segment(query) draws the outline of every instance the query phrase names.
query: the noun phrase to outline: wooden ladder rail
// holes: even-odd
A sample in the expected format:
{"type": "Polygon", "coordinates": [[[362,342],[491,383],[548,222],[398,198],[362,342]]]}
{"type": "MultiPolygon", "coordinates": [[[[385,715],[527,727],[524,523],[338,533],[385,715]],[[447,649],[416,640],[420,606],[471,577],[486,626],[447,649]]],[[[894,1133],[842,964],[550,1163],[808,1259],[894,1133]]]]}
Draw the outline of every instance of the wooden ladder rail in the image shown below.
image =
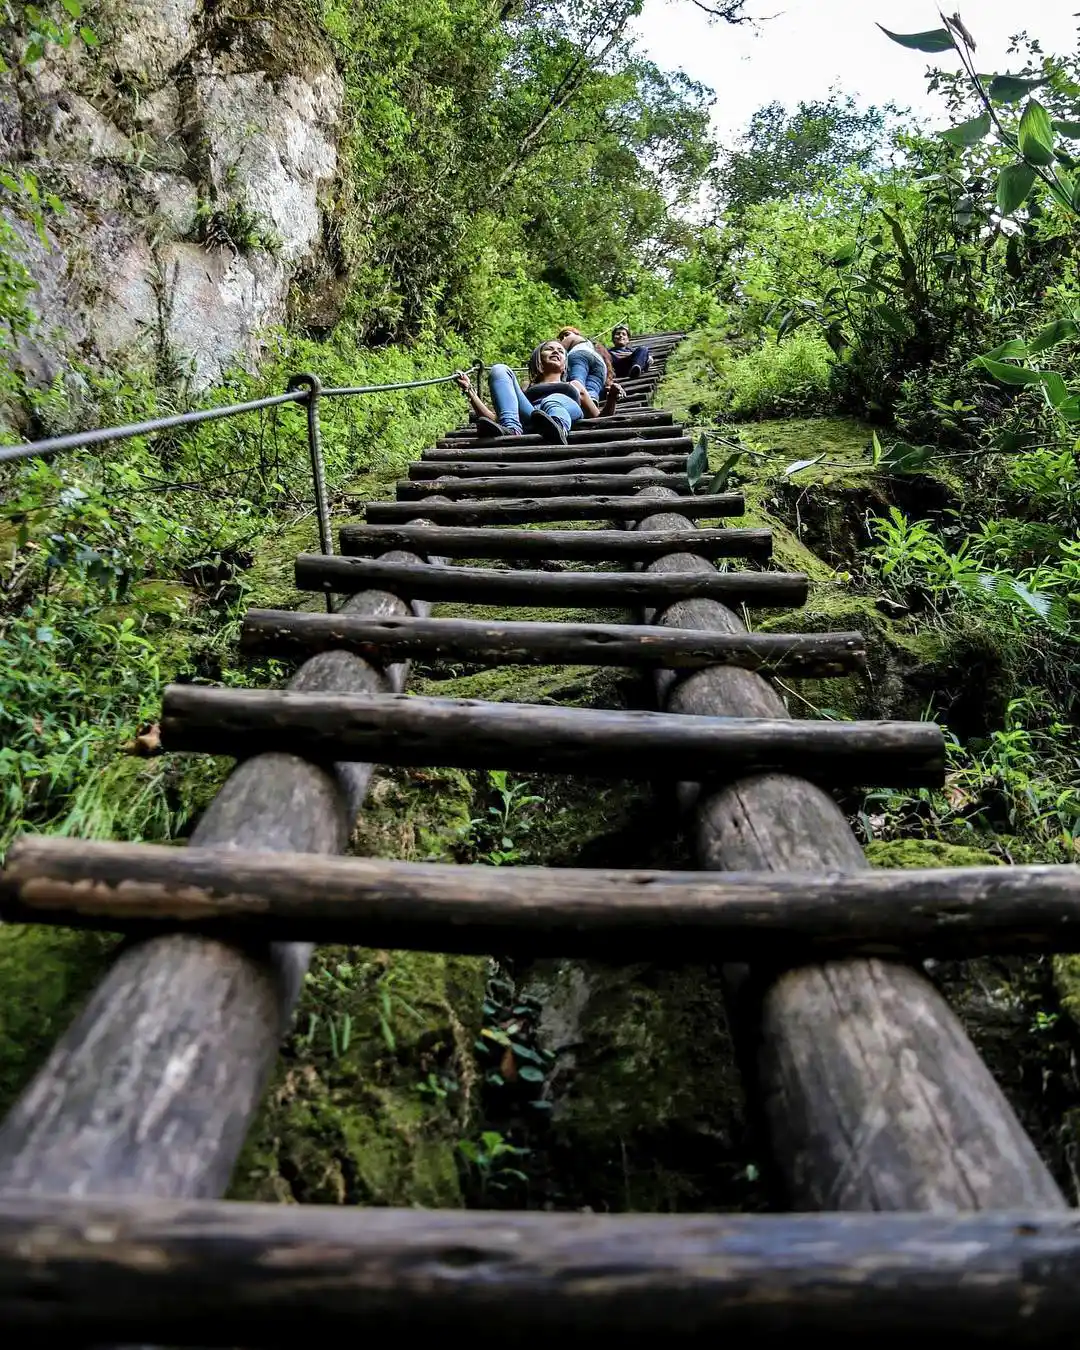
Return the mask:
{"type": "MultiPolygon", "coordinates": [[[[747,1099],[760,1107],[791,1208],[823,1210],[962,1210],[1018,1206],[1063,1207],[1067,1204],[1012,1109],[952,1010],[926,977],[909,965],[869,958],[790,969],[724,967],[725,990],[739,1039],[742,1070],[752,1085],[747,1099]]],[[[869,868],[862,849],[832,797],[803,778],[760,774],[701,795],[694,808],[696,856],[703,869],[740,871],[855,871],[869,868]]],[[[773,686],[753,670],[715,666],[681,676],[665,671],[656,676],[660,705],[673,713],[743,717],[786,717],[787,709],[773,686]]],[[[746,629],[734,612],[715,599],[690,599],[668,607],[654,622],[738,634],[746,629]]],[[[708,560],[680,552],[652,562],[647,570],[665,574],[713,570],[708,560]]],[[[658,513],[641,522],[639,530],[669,529],[677,518],[662,513],[667,489],[646,486],[641,495],[657,499],[658,513]]]]}

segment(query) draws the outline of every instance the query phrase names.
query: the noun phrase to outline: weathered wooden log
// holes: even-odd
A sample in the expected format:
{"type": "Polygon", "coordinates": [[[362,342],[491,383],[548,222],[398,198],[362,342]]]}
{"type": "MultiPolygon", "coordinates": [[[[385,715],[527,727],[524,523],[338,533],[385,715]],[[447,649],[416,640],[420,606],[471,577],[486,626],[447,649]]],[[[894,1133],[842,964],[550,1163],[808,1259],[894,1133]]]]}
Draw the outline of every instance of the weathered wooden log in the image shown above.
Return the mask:
{"type": "MultiPolygon", "coordinates": [[[[54,1194],[71,1191],[205,1197],[223,1193],[266,1084],[310,956],[309,946],[259,943],[238,947],[189,934],[156,938],[125,949],[0,1126],[0,1186],[54,1194]]],[[[272,754],[253,758],[235,770],[195,827],[191,847],[332,853],[343,850],[367,788],[371,765],[361,763],[314,764],[295,756],[272,754]]],[[[351,653],[329,652],[311,659],[296,675],[291,687],[303,690],[379,691],[403,688],[407,670],[400,665],[379,671],[351,653]]],[[[386,616],[412,613],[408,604],[386,593],[367,593],[347,602],[348,612],[386,616]]]]}
{"type": "Polygon", "coordinates": [[[817,781],[837,785],[939,786],[944,780],[944,741],[937,725],[917,722],[832,722],[714,717],[554,707],[540,705],[383,695],[342,695],[171,685],[164,690],[161,735],[165,748],[245,757],[267,751],[298,754],[320,763],[344,757],[386,764],[509,768],[517,771],[586,773],[592,776],[689,779],[701,775],[729,780],[736,774],[798,771],[817,781]]]}
{"type": "Polygon", "coordinates": [[[255,609],[245,614],[240,643],[244,651],[299,660],[323,650],[348,650],[376,664],[409,660],[441,660],[489,665],[566,663],[643,668],[701,669],[712,664],[727,664],[800,678],[826,678],[865,668],[866,646],[861,634],[710,634],[639,625],[488,621],[462,619],[401,617],[386,619],[342,614],[323,614],[255,609]]]}
{"type": "Polygon", "coordinates": [[[797,607],[805,603],[808,586],[806,574],[769,572],[707,572],[660,578],[645,572],[550,572],[404,564],[377,559],[301,554],[295,560],[295,583],[300,590],[324,590],[334,594],[350,594],[375,587],[414,599],[460,603],[497,604],[530,607],[599,605],[614,606],[650,605],[658,608],[682,598],[705,595],[726,598],[732,603],[773,608],[797,607]]]}
{"type": "Polygon", "coordinates": [[[398,480],[396,494],[399,501],[420,500],[433,493],[453,501],[459,499],[587,496],[598,493],[614,496],[633,496],[640,492],[644,482],[650,481],[689,494],[690,489],[686,474],[671,474],[649,471],[649,479],[639,479],[617,473],[515,476],[462,479],[445,477],[428,481],[398,480]]]}
{"type": "Polygon", "coordinates": [[[422,556],[435,547],[442,557],[647,562],[670,552],[689,550],[704,558],[741,557],[767,562],[773,550],[771,529],[691,528],[646,534],[634,531],[585,529],[563,531],[439,526],[434,536],[430,527],[419,525],[392,526],[363,524],[342,526],[339,534],[341,552],[349,556],[377,556],[389,550],[404,549],[422,556]]]}
{"type": "Polygon", "coordinates": [[[1067,952],[1080,948],[1080,868],[1065,866],[868,870],[855,873],[714,873],[443,865],[302,854],[272,854],[24,836],[13,845],[0,878],[0,918],[6,920],[142,932],[167,926],[232,938],[352,944],[387,949],[677,962],[698,960],[703,949],[722,952],[728,961],[820,960],[853,953],[958,959],[987,954],[1067,952]]]}
{"type": "Polygon", "coordinates": [[[461,1335],[541,1348],[557,1337],[577,1348],[604,1338],[634,1347],[746,1342],[779,1350],[816,1333],[831,1345],[860,1350],[870,1341],[897,1348],[927,1335],[956,1347],[1073,1347],[1080,1308],[1080,1237],[1075,1220],[1052,1209],[957,1215],[611,1215],[449,1211],[120,1199],[46,1199],[8,1194],[0,1204],[0,1318],[18,1347],[152,1342],[174,1346],[253,1345],[293,1350],[300,1340],[342,1346],[363,1337],[461,1335]]]}
{"type": "MultiPolygon", "coordinates": [[[[923,1209],[940,1211],[1022,1205],[1063,1206],[1064,1199],[1003,1095],[948,1006],[926,979],[906,965],[861,959],[776,972],[774,967],[727,969],[727,987],[751,1080],[750,1100],[762,1103],[761,1134],[767,1139],[789,1205],[799,1209],[923,1209]]],[[[718,792],[704,792],[696,809],[697,854],[704,869],[739,871],[855,871],[867,867],[863,853],[834,801],[800,777],[765,774],[738,779],[718,792]]],[[[757,673],[716,667],[684,678],[658,676],[663,704],[673,712],[751,718],[785,716],[780,697],[757,673]]],[[[661,621],[674,626],[740,633],[744,627],[732,612],[714,601],[695,600],[669,607],[661,621]]],[[[678,501],[651,489],[658,514],[643,523],[644,530],[672,528],[678,501]]],[[[666,574],[709,567],[687,553],[663,559],[651,567],[666,574]]]]}
{"type": "MultiPolygon", "coordinates": [[[[632,416],[624,411],[578,423],[570,433],[571,436],[581,435],[586,433],[624,427],[631,423],[643,426],[674,426],[674,416],[669,412],[657,409],[638,410],[632,416]]],[[[451,430],[447,435],[456,436],[476,437],[477,429],[474,421],[451,430]]]]}
{"type": "MultiPolygon", "coordinates": [[[[568,497],[544,500],[529,499],[495,500],[484,502],[369,502],[364,505],[367,522],[372,523],[397,523],[424,518],[439,524],[478,526],[488,524],[521,524],[564,521],[639,521],[655,511],[655,504],[642,498],[597,495],[592,497],[568,497]]],[[[740,493],[680,499],[665,510],[688,519],[718,519],[744,514],[744,499],[740,493]]]]}
{"type": "Polygon", "coordinates": [[[442,437],[436,442],[436,449],[423,452],[423,457],[440,457],[439,450],[463,454],[478,447],[486,453],[489,449],[496,454],[508,449],[518,453],[534,452],[535,447],[544,445],[545,453],[550,449],[585,454],[599,453],[595,448],[598,444],[612,446],[630,441],[650,442],[660,439],[663,448],[672,448],[664,443],[674,440],[681,444],[691,440],[684,433],[683,427],[677,424],[637,425],[627,423],[620,425],[612,425],[586,430],[575,429],[570,432],[568,446],[546,446],[536,432],[512,438],[506,437],[490,441],[462,432],[442,437]]]}
{"type": "Polygon", "coordinates": [[[528,476],[602,473],[609,474],[624,473],[631,469],[652,468],[664,472],[682,471],[684,479],[688,458],[686,454],[655,455],[637,454],[632,455],[556,460],[532,459],[523,461],[505,460],[492,460],[474,463],[451,460],[425,460],[409,465],[408,476],[413,481],[443,477],[475,478],[508,475],[528,476]]]}

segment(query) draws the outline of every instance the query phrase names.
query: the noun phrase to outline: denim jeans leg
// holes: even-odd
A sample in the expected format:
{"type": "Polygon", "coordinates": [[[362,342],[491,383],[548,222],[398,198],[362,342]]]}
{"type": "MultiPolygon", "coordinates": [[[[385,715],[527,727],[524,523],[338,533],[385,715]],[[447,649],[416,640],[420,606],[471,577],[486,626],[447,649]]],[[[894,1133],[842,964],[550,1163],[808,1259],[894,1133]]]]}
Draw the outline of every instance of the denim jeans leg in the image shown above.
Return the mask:
{"type": "Polygon", "coordinates": [[[603,358],[594,350],[583,349],[580,345],[569,351],[567,363],[567,379],[580,381],[594,400],[599,402],[607,380],[607,370],[603,358]]]}
{"type": "Polygon", "coordinates": [[[649,364],[651,358],[649,348],[643,345],[634,349],[632,355],[630,365],[636,364],[641,367],[643,373],[649,364]]]}
{"type": "Polygon", "coordinates": [[[583,416],[580,404],[575,400],[564,394],[555,393],[544,398],[537,406],[567,430],[583,416]]]}
{"type": "Polygon", "coordinates": [[[515,373],[508,365],[496,364],[489,369],[488,378],[492,401],[498,422],[504,429],[518,434],[522,434],[523,424],[531,417],[532,406],[526,398],[515,373]]]}

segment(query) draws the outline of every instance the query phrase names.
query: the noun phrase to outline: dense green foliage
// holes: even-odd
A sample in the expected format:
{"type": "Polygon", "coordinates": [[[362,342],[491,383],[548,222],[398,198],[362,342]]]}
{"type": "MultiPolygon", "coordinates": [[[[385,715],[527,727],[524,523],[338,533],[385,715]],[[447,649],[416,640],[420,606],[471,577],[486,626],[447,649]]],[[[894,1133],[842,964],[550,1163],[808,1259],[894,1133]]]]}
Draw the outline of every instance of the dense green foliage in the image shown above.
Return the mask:
{"type": "MultiPolygon", "coordinates": [[[[517,359],[568,321],[594,331],[626,318],[638,329],[695,325],[716,313],[681,206],[697,192],[713,164],[708,91],[643,59],[626,35],[641,0],[510,5],[484,0],[313,0],[282,18],[282,44],[332,50],[347,91],[342,169],[326,232],[342,316],[331,330],[307,325],[302,298],[328,278],[300,276],[296,324],[273,336],[259,373],[238,372],[198,401],[221,404],[282,390],[292,371],[314,369],[326,384],[385,383],[444,373],[473,359],[517,359]]],[[[220,774],[215,768],[126,753],[155,718],[162,680],[252,678],[232,667],[238,619],[249,603],[291,599],[288,554],[314,542],[303,412],[284,410],[8,468],[0,475],[0,708],[0,852],[16,829],[30,827],[88,835],[169,838],[182,833],[220,774]]],[[[180,411],[192,406],[182,360],[122,371],[77,362],[48,389],[28,386],[6,362],[0,390],[12,440],[180,411]]],[[[447,388],[326,403],[322,420],[329,486],[340,513],[344,488],[370,489],[459,416],[460,395],[447,388]]],[[[0,239],[0,344],[10,348],[32,323],[36,297],[12,228],[5,221],[0,239]]],[[[49,43],[86,45],[81,59],[90,71],[100,48],[65,20],[43,30],[33,6],[8,15],[10,45],[31,68],[49,43]]],[[[40,231],[45,214],[64,208],[24,166],[0,174],[6,216],[40,231]]],[[[221,35],[248,20],[245,7],[224,3],[211,16],[221,35]]]]}
{"type": "MultiPolygon", "coordinates": [[[[855,462],[826,452],[811,472],[834,493],[904,503],[863,511],[862,548],[830,559],[860,586],[888,597],[912,635],[977,633],[995,648],[1011,701],[986,688],[985,734],[955,747],[954,790],[932,807],[935,822],[1021,833],[1071,846],[1080,829],[1077,762],[1068,750],[1078,709],[1073,669],[1080,611],[1078,476],[1080,388],[1071,375],[1080,342],[1080,201],[1074,177],[1080,125],[1080,61],[1045,55],[1036,42],[1012,45],[1009,75],[979,76],[961,25],[906,41],[922,50],[960,52],[960,70],[930,72],[931,86],[944,92],[956,126],[932,135],[907,127],[886,143],[882,116],[857,113],[841,100],[787,116],[775,105],[762,110],[720,172],[725,211],[719,223],[716,286],[727,302],[724,323],[686,346],[681,380],[712,388],[693,408],[700,420],[714,419],[736,445],[731,418],[828,408],[855,413],[880,429],[855,462]]],[[[775,471],[801,482],[807,461],[788,455],[775,471]]],[[[925,829],[929,797],[917,817],[925,829]]]]}

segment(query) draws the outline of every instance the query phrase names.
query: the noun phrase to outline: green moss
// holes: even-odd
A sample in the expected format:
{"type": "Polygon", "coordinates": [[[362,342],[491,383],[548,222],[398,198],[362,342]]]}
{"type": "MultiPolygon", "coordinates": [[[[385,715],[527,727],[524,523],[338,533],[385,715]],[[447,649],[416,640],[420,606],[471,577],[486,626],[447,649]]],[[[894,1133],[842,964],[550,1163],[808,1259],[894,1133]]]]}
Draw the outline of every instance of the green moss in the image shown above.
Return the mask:
{"type": "Polygon", "coordinates": [[[476,1101],[470,1044],[478,1031],[487,964],[472,958],[322,946],[314,957],[292,1034],[283,1051],[274,1081],[236,1169],[231,1194],[236,1198],[322,1203],[453,1207],[461,1204],[455,1144],[467,1132],[476,1101]]]}
{"type": "Polygon", "coordinates": [[[937,840],[915,839],[904,839],[891,841],[877,841],[866,844],[864,852],[872,866],[886,868],[932,868],[969,867],[999,865],[1002,859],[982,849],[946,843],[937,840]]]}
{"type": "Polygon", "coordinates": [[[507,666],[492,668],[441,680],[429,679],[413,684],[418,692],[443,697],[582,706],[621,706],[627,702],[627,688],[632,679],[625,672],[606,667],[586,666],[521,667],[507,666]]]}
{"type": "Polygon", "coordinates": [[[42,926],[0,924],[0,1118],[4,1115],[47,1056],[54,1043],[106,969],[119,940],[112,935],[42,926]]]}
{"type": "Polygon", "coordinates": [[[556,1106],[550,1151],[569,1207],[586,1203],[596,1210],[685,1212],[752,1205],[745,1178],[753,1154],[747,1151],[743,1130],[743,1106],[717,973],[697,966],[676,971],[641,965],[619,968],[568,962],[535,972],[529,987],[546,1005],[542,1029],[550,1044],[563,1044],[555,1079],[556,1106]]]}

